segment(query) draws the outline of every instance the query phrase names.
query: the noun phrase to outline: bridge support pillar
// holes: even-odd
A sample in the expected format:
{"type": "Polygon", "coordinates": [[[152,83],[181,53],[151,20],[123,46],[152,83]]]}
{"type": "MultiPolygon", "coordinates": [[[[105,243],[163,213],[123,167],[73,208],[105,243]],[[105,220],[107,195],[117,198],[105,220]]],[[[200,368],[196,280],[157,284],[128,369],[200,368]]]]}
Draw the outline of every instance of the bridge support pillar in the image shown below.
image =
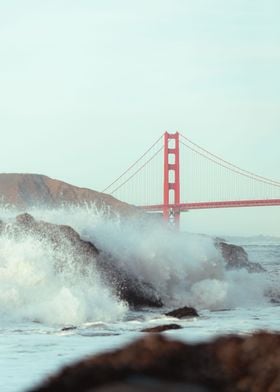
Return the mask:
{"type": "Polygon", "coordinates": [[[180,213],[180,172],[179,149],[179,133],[171,134],[165,131],[164,136],[164,176],[163,193],[164,197],[163,204],[163,217],[164,221],[172,224],[179,229],[180,213]]]}

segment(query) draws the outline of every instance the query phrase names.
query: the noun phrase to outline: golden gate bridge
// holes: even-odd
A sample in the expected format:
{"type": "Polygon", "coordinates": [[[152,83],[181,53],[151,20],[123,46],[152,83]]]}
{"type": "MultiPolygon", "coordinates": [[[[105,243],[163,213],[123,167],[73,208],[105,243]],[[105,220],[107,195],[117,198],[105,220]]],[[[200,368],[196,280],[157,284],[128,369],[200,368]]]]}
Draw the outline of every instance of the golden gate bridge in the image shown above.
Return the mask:
{"type": "Polygon", "coordinates": [[[179,226],[180,214],[189,210],[200,209],[276,206],[280,204],[280,182],[251,172],[243,169],[210,152],[192,141],[179,132],[173,133],[166,132],[154,142],[150,148],[131,165],[115,180],[103,190],[121,200],[138,206],[144,210],[161,213],[165,221],[172,220],[175,225],[179,226]]]}

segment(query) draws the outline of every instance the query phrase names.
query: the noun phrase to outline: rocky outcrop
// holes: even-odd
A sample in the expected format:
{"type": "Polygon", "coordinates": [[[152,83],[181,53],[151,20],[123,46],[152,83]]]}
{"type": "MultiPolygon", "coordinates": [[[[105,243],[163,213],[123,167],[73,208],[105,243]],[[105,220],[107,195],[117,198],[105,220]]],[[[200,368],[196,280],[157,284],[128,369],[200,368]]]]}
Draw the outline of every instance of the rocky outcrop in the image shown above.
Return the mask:
{"type": "Polygon", "coordinates": [[[78,233],[71,227],[66,225],[58,225],[43,221],[36,221],[33,216],[27,213],[17,215],[15,225],[8,224],[6,230],[7,231],[17,235],[28,234],[40,240],[47,240],[56,248],[67,246],[68,254],[73,254],[90,262],[95,259],[99,252],[95,245],[88,241],[82,240],[78,233]]]}
{"type": "Polygon", "coordinates": [[[124,216],[136,215],[140,213],[137,208],[126,203],[120,201],[109,195],[86,188],[82,188],[74,186],[59,180],[53,179],[43,175],[33,174],[0,173],[0,187],[1,191],[0,198],[0,202],[25,210],[31,207],[56,207],[68,205],[81,205],[94,203],[97,208],[108,210],[108,213],[119,213],[124,216]]]}
{"type": "Polygon", "coordinates": [[[199,316],[197,312],[193,307],[189,307],[185,306],[186,307],[179,308],[164,314],[167,316],[169,316],[174,317],[179,319],[191,317],[197,317],[199,316]]]}
{"type": "Polygon", "coordinates": [[[226,262],[228,269],[237,269],[244,268],[251,272],[261,272],[265,271],[263,267],[258,263],[256,263],[249,261],[247,252],[240,246],[229,244],[225,242],[220,240],[216,240],[216,247],[220,250],[223,257],[226,262]]]}
{"type": "MultiPolygon", "coordinates": [[[[98,270],[105,285],[111,288],[112,292],[122,300],[126,301],[131,307],[159,307],[163,306],[162,300],[156,290],[149,282],[145,281],[126,269],[125,264],[108,253],[101,249],[97,249],[94,243],[82,239],[77,232],[70,227],[65,225],[59,225],[41,221],[37,221],[27,212],[16,217],[15,222],[4,223],[0,221],[0,233],[6,233],[14,236],[31,235],[39,241],[47,242],[55,250],[54,257],[56,257],[56,268],[58,273],[63,269],[69,255],[75,260],[74,266],[79,273],[87,273],[86,267],[91,267],[98,270]]],[[[228,264],[228,268],[246,268],[252,271],[258,270],[259,271],[263,270],[261,266],[249,262],[246,252],[240,247],[224,243],[220,241],[218,245],[222,253],[228,264]]],[[[179,318],[186,317],[196,317],[198,316],[194,309],[186,307],[179,309],[175,312],[168,313],[167,315],[179,318]]]]}
{"type": "Polygon", "coordinates": [[[100,273],[105,285],[111,288],[114,294],[126,302],[133,307],[161,307],[162,303],[153,287],[147,283],[142,281],[136,277],[128,274],[124,267],[108,253],[101,251],[91,242],[83,240],[76,231],[69,226],[54,224],[42,221],[36,221],[28,212],[17,216],[14,223],[0,224],[0,230],[7,235],[17,236],[30,235],[40,241],[45,242],[55,250],[54,257],[56,257],[56,268],[58,273],[63,269],[69,255],[75,260],[75,264],[79,273],[87,273],[85,267],[90,268],[96,268],[100,273]]]}
{"type": "Polygon", "coordinates": [[[211,343],[202,343],[193,345],[166,339],[162,336],[157,334],[148,336],[117,351],[103,354],[88,358],[74,365],[66,367],[58,374],[52,377],[40,386],[32,390],[32,392],[51,392],[58,391],[62,392],[117,391],[174,391],[245,392],[280,392],[280,334],[258,333],[251,336],[244,337],[236,336],[222,337],[211,343]]]}

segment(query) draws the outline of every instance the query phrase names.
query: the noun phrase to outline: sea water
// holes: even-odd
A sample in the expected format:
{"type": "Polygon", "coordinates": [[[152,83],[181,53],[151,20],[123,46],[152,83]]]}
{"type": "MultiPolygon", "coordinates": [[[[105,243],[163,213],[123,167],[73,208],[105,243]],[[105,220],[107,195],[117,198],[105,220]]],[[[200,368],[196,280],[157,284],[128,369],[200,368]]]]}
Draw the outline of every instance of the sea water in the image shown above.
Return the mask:
{"type": "MultiPolygon", "coordinates": [[[[212,239],[206,236],[171,232],[154,224],[138,226],[135,221],[124,222],[116,217],[108,219],[93,207],[81,208],[63,208],[54,210],[34,209],[31,213],[37,219],[60,224],[68,224],[78,231],[83,239],[92,241],[99,248],[111,253],[132,277],[137,277],[154,286],[165,303],[163,309],[143,309],[139,311],[131,311],[125,303],[117,298],[113,289],[104,283],[97,270],[93,269],[80,275],[78,265],[83,261],[74,258],[66,249],[54,249],[50,245],[24,233],[16,238],[7,233],[0,236],[0,391],[18,392],[27,390],[63,366],[86,356],[120,347],[142,336],[141,330],[146,327],[175,322],[184,329],[164,332],[166,336],[189,342],[205,341],[221,335],[234,333],[245,335],[259,330],[280,331],[279,304],[271,302],[270,296],[279,299],[280,249],[280,238],[265,237],[243,238],[226,238],[229,242],[243,246],[248,253],[250,261],[260,262],[267,272],[249,274],[245,269],[228,271],[212,239]],[[164,315],[165,311],[185,305],[191,305],[197,308],[200,316],[195,318],[179,320],[164,315]],[[58,274],[54,264],[59,258],[64,260],[64,269],[58,274]]],[[[0,215],[6,223],[13,222],[18,211],[3,207],[0,215]]]]}

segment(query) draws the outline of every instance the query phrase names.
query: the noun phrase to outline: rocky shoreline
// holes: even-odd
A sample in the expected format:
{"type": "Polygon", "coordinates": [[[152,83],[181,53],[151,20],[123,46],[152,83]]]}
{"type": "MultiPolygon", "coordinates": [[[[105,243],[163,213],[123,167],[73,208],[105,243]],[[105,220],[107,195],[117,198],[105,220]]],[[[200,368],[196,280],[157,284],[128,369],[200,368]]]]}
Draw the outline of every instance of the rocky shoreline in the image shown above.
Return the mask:
{"type": "MultiPolygon", "coordinates": [[[[116,351],[87,358],[75,364],[66,367],[29,392],[49,392],[62,391],[88,392],[147,391],[231,392],[276,392],[280,390],[280,335],[272,333],[257,333],[250,336],[232,336],[222,337],[210,343],[190,344],[168,340],[161,333],[168,330],[178,330],[183,327],[176,323],[176,319],[199,317],[199,313],[193,308],[186,306],[164,313],[171,321],[142,330],[143,338],[123,348],[116,351]]],[[[100,248],[93,242],[84,240],[72,227],[36,220],[32,215],[25,213],[17,216],[15,220],[7,222],[0,221],[0,236],[19,238],[23,235],[29,236],[52,249],[56,258],[55,267],[59,274],[63,268],[69,254],[75,260],[79,273],[86,274],[89,267],[98,270],[105,284],[111,287],[116,296],[127,303],[132,310],[144,307],[165,307],[163,300],[151,284],[131,275],[115,256],[100,248]]],[[[258,264],[250,261],[247,254],[243,248],[226,242],[217,238],[214,243],[224,261],[224,268],[229,270],[236,269],[244,269],[250,273],[261,273],[265,270],[258,264]]],[[[61,330],[66,331],[76,326],[66,327],[61,330]]]]}
{"type": "MultiPolygon", "coordinates": [[[[67,249],[67,254],[71,254],[78,262],[78,267],[81,272],[88,267],[94,267],[99,271],[105,284],[111,287],[116,296],[125,302],[131,307],[137,308],[142,307],[161,307],[164,305],[162,300],[154,287],[148,282],[138,278],[138,277],[129,273],[119,260],[118,260],[111,254],[102,249],[98,249],[96,245],[92,242],[83,240],[77,232],[69,226],[55,224],[43,221],[36,221],[33,216],[27,213],[24,213],[17,216],[14,222],[5,223],[0,220],[0,235],[10,235],[15,236],[30,235],[40,241],[45,242],[56,251],[60,251],[56,263],[58,271],[63,269],[63,263],[67,262],[65,252],[67,249]]],[[[258,264],[249,261],[247,253],[242,247],[227,243],[221,240],[216,239],[215,244],[224,260],[226,269],[238,269],[243,268],[250,272],[261,272],[265,270],[258,264]]]]}

